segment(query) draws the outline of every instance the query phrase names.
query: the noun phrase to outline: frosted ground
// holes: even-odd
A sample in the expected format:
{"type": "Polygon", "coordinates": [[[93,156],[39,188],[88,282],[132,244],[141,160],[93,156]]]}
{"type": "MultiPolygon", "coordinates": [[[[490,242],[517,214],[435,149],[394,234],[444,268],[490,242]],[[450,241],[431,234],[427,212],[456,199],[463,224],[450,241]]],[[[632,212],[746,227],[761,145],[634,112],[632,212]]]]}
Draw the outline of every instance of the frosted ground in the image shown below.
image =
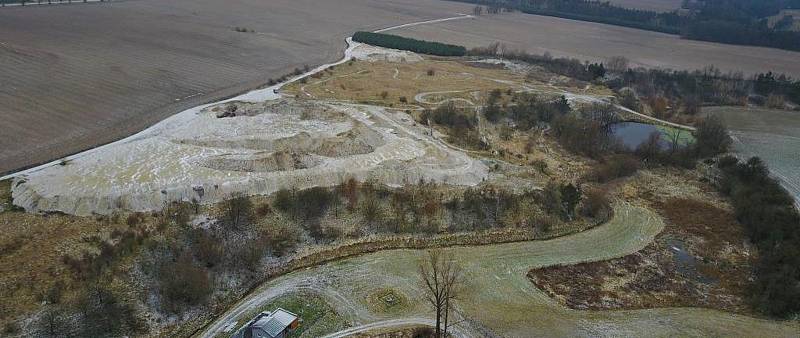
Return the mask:
{"type": "MultiPolygon", "coordinates": [[[[421,179],[459,185],[476,185],[487,177],[488,169],[483,163],[447,146],[402,112],[391,112],[381,107],[329,101],[298,101],[291,98],[280,98],[272,92],[277,86],[248,93],[228,101],[187,110],[127,139],[71,157],[57,164],[29,171],[15,177],[13,184],[14,203],[31,212],[57,211],[76,215],[107,214],[118,210],[141,211],[158,210],[166,203],[179,200],[206,203],[217,202],[235,193],[268,194],[283,188],[303,188],[335,185],[350,177],[361,180],[372,179],[388,185],[400,185],[421,179]],[[234,109],[233,116],[219,117],[234,109]]],[[[380,57],[381,49],[351,43],[343,61],[353,57],[368,59],[380,57]]],[[[396,52],[385,50],[386,58],[397,58],[396,52]]],[[[414,55],[401,55],[411,60],[414,55]]]]}
{"type": "Polygon", "coordinates": [[[771,172],[794,197],[800,207],[800,116],[799,112],[767,109],[734,107],[711,107],[705,112],[720,116],[728,124],[734,139],[734,148],[742,157],[759,156],[769,167],[771,172]]]}

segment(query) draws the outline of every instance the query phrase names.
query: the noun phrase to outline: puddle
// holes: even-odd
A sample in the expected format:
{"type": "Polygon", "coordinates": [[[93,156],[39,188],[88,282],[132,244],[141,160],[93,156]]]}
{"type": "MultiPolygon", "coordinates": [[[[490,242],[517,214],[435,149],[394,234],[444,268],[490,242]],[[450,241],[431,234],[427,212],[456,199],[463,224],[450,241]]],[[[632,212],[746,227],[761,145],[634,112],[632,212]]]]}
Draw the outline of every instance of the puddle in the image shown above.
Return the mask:
{"type": "Polygon", "coordinates": [[[682,241],[674,239],[667,240],[667,245],[673,256],[677,271],[680,275],[704,284],[712,284],[718,281],[714,278],[703,275],[697,268],[698,263],[693,255],[688,252],[685,245],[682,241]]]}

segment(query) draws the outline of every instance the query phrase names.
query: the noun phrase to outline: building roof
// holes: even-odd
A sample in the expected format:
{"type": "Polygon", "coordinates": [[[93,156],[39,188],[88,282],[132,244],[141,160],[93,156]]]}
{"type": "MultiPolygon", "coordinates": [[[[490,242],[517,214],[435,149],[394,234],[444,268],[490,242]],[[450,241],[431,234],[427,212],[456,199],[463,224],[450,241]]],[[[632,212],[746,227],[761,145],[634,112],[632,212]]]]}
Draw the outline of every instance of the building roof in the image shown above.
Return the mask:
{"type": "Polygon", "coordinates": [[[272,338],[276,337],[294,322],[298,319],[298,315],[280,308],[279,308],[272,312],[263,312],[257,316],[246,325],[244,326],[242,331],[251,330],[253,337],[268,337],[272,338]]]}

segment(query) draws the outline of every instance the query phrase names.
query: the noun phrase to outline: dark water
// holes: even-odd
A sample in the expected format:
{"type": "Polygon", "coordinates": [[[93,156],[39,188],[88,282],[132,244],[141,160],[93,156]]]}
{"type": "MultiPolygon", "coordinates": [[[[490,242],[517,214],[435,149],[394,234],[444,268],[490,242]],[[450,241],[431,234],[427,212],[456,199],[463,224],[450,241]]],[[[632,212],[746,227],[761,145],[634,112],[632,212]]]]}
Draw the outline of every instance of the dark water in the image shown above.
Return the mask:
{"type": "Polygon", "coordinates": [[[662,149],[666,149],[670,146],[666,136],[654,125],[636,122],[619,122],[611,126],[612,134],[617,138],[628,148],[634,150],[641,144],[648,140],[651,134],[655,132],[662,133],[660,142],[662,149]]]}

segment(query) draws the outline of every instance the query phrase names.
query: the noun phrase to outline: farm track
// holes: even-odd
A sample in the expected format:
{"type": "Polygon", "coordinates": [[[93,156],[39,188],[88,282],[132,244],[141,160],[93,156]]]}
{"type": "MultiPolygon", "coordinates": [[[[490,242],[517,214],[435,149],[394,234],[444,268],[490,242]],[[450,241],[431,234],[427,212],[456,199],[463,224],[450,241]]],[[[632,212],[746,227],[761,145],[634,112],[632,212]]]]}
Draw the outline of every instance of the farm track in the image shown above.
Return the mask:
{"type": "Polygon", "coordinates": [[[238,0],[224,2],[137,0],[69,6],[6,7],[0,13],[0,100],[0,174],[52,160],[128,136],[180,111],[251,89],[305,64],[321,64],[341,57],[341,40],[356,30],[377,29],[389,25],[449,16],[469,9],[468,5],[434,0],[385,2],[368,0],[351,0],[332,2],[278,0],[265,2],[238,0]],[[257,33],[234,32],[236,26],[252,29],[257,33]]]}
{"type": "MultiPolygon", "coordinates": [[[[576,311],[565,308],[534,287],[525,276],[530,268],[604,260],[623,256],[639,250],[652,241],[665,225],[658,215],[646,209],[623,203],[615,205],[615,217],[605,224],[584,232],[550,240],[468,247],[452,247],[447,249],[464,269],[465,283],[462,296],[457,303],[460,313],[471,320],[460,322],[456,329],[464,336],[482,336],[485,329],[506,337],[525,337],[533,334],[549,336],[793,336],[800,327],[795,323],[773,322],[704,309],[672,308],[626,311],[576,311]]],[[[291,273],[269,281],[209,326],[200,337],[211,337],[235,320],[236,316],[265,303],[264,296],[277,297],[285,287],[314,280],[325,289],[336,289],[336,294],[350,300],[341,302],[360,309],[343,311],[346,316],[357,314],[359,318],[350,320],[358,324],[349,330],[359,331],[373,327],[389,327],[393,324],[425,324],[424,319],[432,316],[428,305],[422,300],[416,278],[416,263],[424,251],[418,250],[389,250],[346,259],[291,273]],[[370,312],[364,302],[371,293],[387,288],[402,293],[409,302],[405,310],[391,315],[370,312]]],[[[345,330],[330,336],[339,337],[350,331],[345,330]]]]}

